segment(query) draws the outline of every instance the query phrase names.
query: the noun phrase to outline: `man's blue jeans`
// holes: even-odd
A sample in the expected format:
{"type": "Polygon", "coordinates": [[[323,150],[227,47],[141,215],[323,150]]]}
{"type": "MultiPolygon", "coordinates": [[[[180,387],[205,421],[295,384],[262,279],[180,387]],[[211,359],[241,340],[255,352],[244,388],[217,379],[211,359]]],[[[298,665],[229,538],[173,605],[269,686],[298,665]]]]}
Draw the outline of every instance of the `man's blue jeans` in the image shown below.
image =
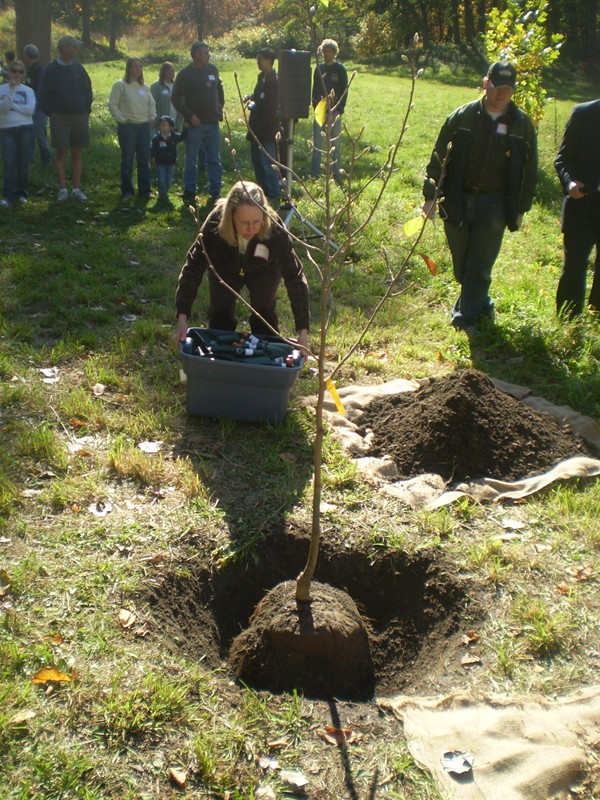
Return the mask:
{"type": "Polygon", "coordinates": [[[463,199],[463,223],[459,225],[444,223],[446,237],[451,252],[455,279],[461,284],[461,292],[452,314],[452,322],[457,327],[472,327],[479,316],[493,315],[493,303],[489,295],[493,267],[500,250],[506,225],[505,202],[504,193],[482,193],[480,194],[464,194],[463,199]]]}
{"type": "Polygon", "coordinates": [[[219,196],[222,185],[222,174],[223,170],[220,155],[220,133],[219,122],[202,124],[197,127],[189,126],[185,142],[185,156],[183,177],[185,194],[196,195],[198,188],[197,184],[198,170],[198,158],[203,146],[205,156],[209,195],[214,196],[219,196]]]}
{"type": "Polygon", "coordinates": [[[30,162],[34,161],[35,147],[35,143],[37,142],[40,154],[42,164],[47,165],[51,164],[53,160],[52,153],[47,137],[47,127],[48,117],[42,112],[36,109],[32,115],[33,129],[33,138],[30,150],[30,162]]]}
{"type": "Polygon", "coordinates": [[[134,158],[137,164],[137,182],[139,195],[148,196],[151,192],[151,186],[150,181],[151,177],[149,160],[150,156],[150,127],[149,122],[143,123],[128,123],[124,124],[118,123],[118,139],[121,152],[121,191],[124,196],[133,196],[134,192],[132,179],[134,158]]]}
{"type": "Polygon", "coordinates": [[[28,125],[0,130],[0,149],[3,165],[3,198],[11,202],[17,197],[27,198],[27,188],[30,150],[33,137],[33,125],[28,125]]]}
{"type": "MultiPolygon", "coordinates": [[[[313,123],[313,150],[311,162],[311,176],[317,179],[320,175],[320,170],[322,151],[327,150],[327,124],[320,126],[315,120],[313,123]]],[[[337,115],[331,127],[331,138],[333,151],[331,157],[331,170],[335,181],[340,184],[341,178],[340,170],[341,166],[341,115],[337,115]]]]}
{"type": "MultiPolygon", "coordinates": [[[[252,139],[250,140],[251,154],[251,158],[254,170],[256,181],[261,187],[265,193],[268,199],[276,201],[279,197],[280,191],[280,174],[278,169],[274,167],[273,163],[257,143],[252,139]]],[[[261,145],[275,160],[277,158],[276,147],[276,142],[266,142],[261,145]]]]}

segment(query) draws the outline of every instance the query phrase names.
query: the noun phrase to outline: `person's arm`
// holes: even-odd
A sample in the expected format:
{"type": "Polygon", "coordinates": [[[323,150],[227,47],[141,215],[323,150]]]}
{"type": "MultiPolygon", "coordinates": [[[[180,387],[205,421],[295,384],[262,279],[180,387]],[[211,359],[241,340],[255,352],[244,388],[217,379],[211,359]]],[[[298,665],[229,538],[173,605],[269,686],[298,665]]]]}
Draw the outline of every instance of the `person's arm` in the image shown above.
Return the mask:
{"type": "Polygon", "coordinates": [[[313,75],[312,97],[312,101],[313,109],[319,102],[323,96],[323,86],[321,78],[321,74],[318,66],[316,66],[313,75]]]}
{"type": "Polygon", "coordinates": [[[113,84],[108,101],[108,108],[110,113],[117,122],[123,124],[127,123],[127,118],[121,108],[124,89],[124,84],[122,80],[119,80],[113,84]]]}
{"type": "Polygon", "coordinates": [[[554,165],[565,194],[576,199],[582,198],[585,194],[581,190],[585,184],[574,173],[575,165],[580,157],[580,147],[581,129],[580,120],[582,116],[579,107],[574,107],[566,126],[561,145],[555,160],[554,165]]]}
{"type": "Polygon", "coordinates": [[[343,114],[345,109],[348,93],[348,76],[346,68],[341,63],[337,62],[338,68],[338,74],[339,78],[338,85],[338,92],[337,96],[339,100],[336,105],[336,113],[339,115],[343,114]]]}
{"type": "Polygon", "coordinates": [[[523,169],[523,175],[520,194],[519,193],[518,214],[521,219],[517,219],[517,225],[520,227],[523,215],[531,209],[535,195],[538,175],[538,160],[537,135],[533,124],[529,117],[526,117],[527,132],[525,139],[526,146],[528,151],[525,155],[525,161],[523,169]]]}
{"type": "Polygon", "coordinates": [[[31,119],[36,107],[36,99],[35,94],[31,88],[24,86],[23,91],[25,92],[26,102],[23,104],[14,105],[13,110],[21,114],[29,120],[31,119]]]}
{"type": "Polygon", "coordinates": [[[190,123],[191,119],[193,115],[186,102],[185,85],[185,72],[181,71],[176,77],[171,94],[171,101],[176,110],[180,113],[183,119],[186,123],[190,123]]]}
{"type": "Polygon", "coordinates": [[[211,213],[204,223],[199,235],[188,251],[185,262],[179,276],[175,299],[177,319],[176,344],[177,349],[181,340],[185,338],[192,307],[207,267],[207,260],[205,252],[205,246],[209,253],[214,250],[215,237],[219,235],[216,230],[217,220],[211,213]]]}
{"type": "Polygon", "coordinates": [[[308,284],[300,261],[293,249],[292,243],[287,231],[280,229],[278,223],[273,224],[277,226],[272,238],[274,246],[273,255],[283,279],[291,306],[299,341],[302,336],[302,346],[308,348],[308,333],[310,326],[310,308],[308,284]]]}
{"type": "Polygon", "coordinates": [[[153,125],[156,118],[156,104],[153,96],[151,91],[148,91],[147,112],[148,124],[153,125]]]}
{"type": "Polygon", "coordinates": [[[428,164],[426,168],[426,177],[423,186],[423,193],[425,200],[423,207],[423,214],[431,217],[435,213],[435,209],[432,210],[436,193],[436,188],[441,179],[442,173],[442,166],[448,152],[448,147],[451,140],[451,135],[450,116],[445,121],[439,133],[428,164]]]}

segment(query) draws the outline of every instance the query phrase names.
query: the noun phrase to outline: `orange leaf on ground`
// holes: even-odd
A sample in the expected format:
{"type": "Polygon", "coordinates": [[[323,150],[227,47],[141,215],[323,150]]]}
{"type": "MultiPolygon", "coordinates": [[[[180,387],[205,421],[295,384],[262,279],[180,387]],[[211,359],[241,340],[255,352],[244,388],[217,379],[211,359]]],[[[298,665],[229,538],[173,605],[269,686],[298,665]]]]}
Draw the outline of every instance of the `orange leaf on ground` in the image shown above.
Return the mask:
{"type": "Polygon", "coordinates": [[[62,672],[53,667],[43,667],[33,676],[32,681],[33,684],[41,684],[59,682],[70,682],[78,678],[76,674],[73,670],[71,675],[62,672]]]}
{"type": "Polygon", "coordinates": [[[171,767],[168,771],[169,776],[178,787],[183,788],[187,785],[187,774],[185,770],[181,768],[177,767],[171,767]]]}

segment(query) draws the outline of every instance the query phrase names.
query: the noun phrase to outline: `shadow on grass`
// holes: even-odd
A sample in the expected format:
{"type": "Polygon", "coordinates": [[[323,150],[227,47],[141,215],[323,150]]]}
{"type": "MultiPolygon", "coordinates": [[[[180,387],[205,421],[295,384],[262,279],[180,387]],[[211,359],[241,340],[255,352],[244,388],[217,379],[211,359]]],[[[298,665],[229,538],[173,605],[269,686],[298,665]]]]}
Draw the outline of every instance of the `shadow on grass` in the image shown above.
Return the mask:
{"type": "Polygon", "coordinates": [[[474,367],[498,379],[526,386],[536,395],[561,405],[568,405],[580,413],[598,418],[600,414],[600,360],[587,358],[585,362],[590,366],[584,369],[584,354],[587,348],[585,328],[576,329],[569,334],[565,327],[565,340],[570,339],[571,354],[557,351],[552,346],[554,340],[524,324],[517,328],[511,329],[492,324],[470,340],[471,355],[474,367]]]}
{"type": "MultiPolygon", "coordinates": [[[[202,484],[208,489],[211,505],[221,511],[224,517],[230,541],[230,550],[240,554],[249,550],[261,537],[286,533],[286,517],[301,500],[312,477],[312,450],[306,433],[303,412],[290,409],[284,423],[280,425],[236,422],[230,419],[215,419],[186,415],[181,421],[179,442],[175,445],[174,456],[189,459],[202,484]]],[[[240,395],[240,404],[246,401],[240,395]]],[[[199,516],[198,527],[203,525],[199,516]]]]}

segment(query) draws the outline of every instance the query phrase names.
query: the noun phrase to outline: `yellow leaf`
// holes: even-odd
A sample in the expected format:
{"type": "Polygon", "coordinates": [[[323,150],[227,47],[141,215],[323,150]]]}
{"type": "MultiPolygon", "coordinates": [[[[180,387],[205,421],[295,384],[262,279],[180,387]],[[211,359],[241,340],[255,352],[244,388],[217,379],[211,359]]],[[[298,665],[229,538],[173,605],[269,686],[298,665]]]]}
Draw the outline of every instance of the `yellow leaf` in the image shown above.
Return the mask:
{"type": "Polygon", "coordinates": [[[403,227],[404,235],[408,238],[418,235],[421,231],[425,223],[426,219],[420,214],[418,216],[406,222],[403,227]]]}
{"type": "Polygon", "coordinates": [[[318,125],[322,126],[325,124],[327,111],[327,98],[322,98],[318,103],[315,108],[314,113],[315,120],[318,125]]]}
{"type": "Polygon", "coordinates": [[[60,671],[53,667],[43,667],[33,676],[32,681],[33,684],[42,684],[56,682],[70,682],[77,677],[73,670],[70,676],[69,675],[60,671]]]}

